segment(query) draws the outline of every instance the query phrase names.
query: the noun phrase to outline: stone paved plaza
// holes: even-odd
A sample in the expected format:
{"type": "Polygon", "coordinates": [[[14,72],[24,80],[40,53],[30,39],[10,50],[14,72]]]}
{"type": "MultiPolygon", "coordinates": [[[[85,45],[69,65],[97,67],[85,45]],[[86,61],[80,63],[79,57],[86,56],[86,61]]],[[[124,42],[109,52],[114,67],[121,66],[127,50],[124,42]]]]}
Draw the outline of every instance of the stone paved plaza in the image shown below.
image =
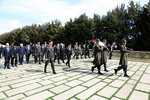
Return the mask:
{"type": "MultiPolygon", "coordinates": [[[[91,62],[92,62],[93,58],[89,58],[91,59],[78,59],[80,60],[72,59],[71,62],[71,68],[66,67],[65,64],[57,65],[59,64],[55,63],[55,66],[57,74],[55,75],[52,74],[50,64],[48,68],[48,73],[43,73],[44,63],[42,65],[34,64],[25,64],[18,67],[14,67],[10,69],[3,69],[3,64],[4,60],[0,58],[0,99],[15,100],[19,99],[24,100],[45,100],[43,99],[52,100],[109,100],[107,99],[114,100],[150,100],[150,65],[149,63],[133,62],[129,61],[128,66],[128,73],[131,77],[129,78],[123,77],[123,71],[118,72],[118,75],[114,75],[114,70],[118,65],[119,60],[108,60],[107,66],[109,71],[110,72],[106,72],[102,71],[105,75],[99,75],[97,74],[97,70],[96,68],[94,73],[91,73],[91,66],[93,66],[91,62]]],[[[103,67],[102,65],[102,69],[103,71],[103,67]]]]}

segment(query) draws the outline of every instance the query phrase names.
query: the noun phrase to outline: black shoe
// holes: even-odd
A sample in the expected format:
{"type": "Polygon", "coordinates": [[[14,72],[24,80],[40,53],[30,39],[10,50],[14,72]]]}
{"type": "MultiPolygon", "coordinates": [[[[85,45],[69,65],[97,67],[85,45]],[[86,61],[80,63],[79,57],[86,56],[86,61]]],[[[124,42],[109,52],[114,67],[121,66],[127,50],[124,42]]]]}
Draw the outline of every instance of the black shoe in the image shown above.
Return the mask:
{"type": "Polygon", "coordinates": [[[11,69],[9,66],[7,69],[11,69]]]}
{"type": "Polygon", "coordinates": [[[103,73],[99,72],[98,73],[98,74],[103,75],[103,73]]]}
{"type": "Polygon", "coordinates": [[[106,68],[104,71],[109,72],[106,68]]]}
{"type": "Polygon", "coordinates": [[[91,70],[93,74],[94,71],[94,67],[93,66],[91,70]]]}
{"type": "Polygon", "coordinates": [[[45,70],[44,73],[47,73],[45,70]]]}
{"type": "Polygon", "coordinates": [[[129,75],[125,74],[124,77],[131,77],[129,75]]]}
{"type": "Polygon", "coordinates": [[[67,62],[66,65],[67,67],[67,62]]]}
{"type": "Polygon", "coordinates": [[[67,66],[70,68],[70,65],[67,66]]]}
{"type": "Polygon", "coordinates": [[[53,72],[53,74],[58,74],[55,72],[53,72]]]}
{"type": "Polygon", "coordinates": [[[41,64],[40,62],[39,64],[41,64]]]}
{"type": "Polygon", "coordinates": [[[117,69],[114,69],[115,74],[117,75],[117,69]]]}

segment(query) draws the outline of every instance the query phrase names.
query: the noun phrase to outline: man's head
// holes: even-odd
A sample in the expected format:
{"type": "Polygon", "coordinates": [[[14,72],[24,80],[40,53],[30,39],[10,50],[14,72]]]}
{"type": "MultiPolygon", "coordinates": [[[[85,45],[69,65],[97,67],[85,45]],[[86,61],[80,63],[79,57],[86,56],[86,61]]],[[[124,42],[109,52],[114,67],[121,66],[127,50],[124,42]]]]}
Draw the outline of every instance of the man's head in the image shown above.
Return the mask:
{"type": "Polygon", "coordinates": [[[9,43],[6,43],[6,47],[9,47],[9,43]]]}
{"type": "Polygon", "coordinates": [[[105,39],[104,38],[103,42],[106,46],[107,43],[107,40],[105,39]]]}
{"type": "Polygon", "coordinates": [[[76,42],[76,45],[78,45],[78,42],[76,42]]]}
{"type": "Polygon", "coordinates": [[[100,41],[100,39],[96,39],[96,40],[97,45],[100,41]]]}
{"type": "Polygon", "coordinates": [[[21,42],[20,47],[23,47],[23,44],[21,42]]]}
{"type": "Polygon", "coordinates": [[[124,38],[122,41],[122,45],[126,45],[127,43],[127,42],[124,38]]]}
{"type": "Polygon", "coordinates": [[[29,47],[31,45],[28,44],[25,46],[29,47]]]}
{"type": "Polygon", "coordinates": [[[52,47],[53,43],[54,42],[49,42],[49,46],[52,47]]]}
{"type": "Polygon", "coordinates": [[[36,43],[39,45],[40,45],[40,42],[36,43]]]}

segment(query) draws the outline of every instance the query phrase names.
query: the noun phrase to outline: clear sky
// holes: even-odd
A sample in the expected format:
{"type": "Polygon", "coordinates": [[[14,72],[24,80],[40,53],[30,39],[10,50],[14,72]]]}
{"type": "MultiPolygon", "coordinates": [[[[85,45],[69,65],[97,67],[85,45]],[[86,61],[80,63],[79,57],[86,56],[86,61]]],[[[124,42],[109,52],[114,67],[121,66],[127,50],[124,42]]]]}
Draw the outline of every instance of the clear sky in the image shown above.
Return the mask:
{"type": "MultiPolygon", "coordinates": [[[[121,5],[123,3],[127,5],[129,5],[128,4],[130,0],[0,0],[0,34],[11,31],[12,30],[16,28],[22,27],[26,25],[37,24],[43,24],[46,22],[48,22],[56,19],[60,20],[63,24],[68,21],[69,21],[70,18],[75,18],[79,16],[84,13],[86,13],[86,15],[92,18],[94,13],[101,15],[106,15],[106,13],[110,10],[114,9],[117,5],[121,5]]],[[[132,1],[138,2],[142,6],[145,4],[147,4],[149,0],[134,0],[132,1]]]]}

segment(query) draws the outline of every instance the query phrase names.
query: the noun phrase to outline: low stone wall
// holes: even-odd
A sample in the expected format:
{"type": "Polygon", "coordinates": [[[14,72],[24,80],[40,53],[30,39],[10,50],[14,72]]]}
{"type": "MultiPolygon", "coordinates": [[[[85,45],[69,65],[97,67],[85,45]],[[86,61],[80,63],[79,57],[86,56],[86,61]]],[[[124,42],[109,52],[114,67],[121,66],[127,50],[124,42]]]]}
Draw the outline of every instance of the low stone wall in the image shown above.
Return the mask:
{"type": "MultiPolygon", "coordinates": [[[[130,57],[139,58],[143,58],[150,59],[150,52],[146,51],[130,51],[128,55],[130,57]]],[[[114,50],[113,52],[113,56],[120,56],[120,50],[114,50]]]]}
{"type": "MultiPolygon", "coordinates": [[[[130,51],[128,55],[130,57],[139,58],[143,58],[150,59],[150,52],[148,51],[130,51]]],[[[112,55],[115,56],[120,56],[120,50],[113,50],[113,51],[112,55]]],[[[90,54],[92,54],[92,49],[90,49],[90,54]]],[[[74,54],[74,50],[73,48],[73,52],[74,54]]]]}

